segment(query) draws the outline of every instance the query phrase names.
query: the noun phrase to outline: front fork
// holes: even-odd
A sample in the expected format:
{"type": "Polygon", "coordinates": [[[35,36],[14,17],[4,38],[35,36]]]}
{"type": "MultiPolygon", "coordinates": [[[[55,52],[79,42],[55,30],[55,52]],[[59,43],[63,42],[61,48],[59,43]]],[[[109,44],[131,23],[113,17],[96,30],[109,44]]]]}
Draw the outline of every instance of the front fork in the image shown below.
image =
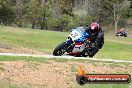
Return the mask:
{"type": "Polygon", "coordinates": [[[68,37],[68,38],[65,43],[66,43],[68,47],[67,47],[66,51],[69,53],[72,52],[73,49],[75,45],[75,41],[74,43],[70,37],[68,37]]]}

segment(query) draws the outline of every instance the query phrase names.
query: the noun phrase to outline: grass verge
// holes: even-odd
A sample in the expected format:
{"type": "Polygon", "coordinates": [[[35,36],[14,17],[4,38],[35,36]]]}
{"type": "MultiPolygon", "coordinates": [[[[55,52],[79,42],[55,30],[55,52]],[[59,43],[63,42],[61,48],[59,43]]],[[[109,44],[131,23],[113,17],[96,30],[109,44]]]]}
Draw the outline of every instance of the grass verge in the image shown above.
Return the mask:
{"type": "MultiPolygon", "coordinates": [[[[38,50],[50,53],[52,53],[53,49],[59,44],[67,39],[67,36],[70,34],[67,32],[57,32],[53,31],[39,30],[35,30],[23,28],[10,27],[6,27],[2,26],[4,27],[0,27],[0,37],[1,43],[6,44],[15,45],[27,48],[32,48],[30,49],[38,50]]],[[[103,47],[94,57],[100,58],[111,59],[117,59],[128,60],[132,60],[132,53],[131,55],[132,49],[132,44],[127,44],[128,42],[132,42],[132,38],[128,37],[129,38],[120,37],[116,37],[111,34],[107,33],[109,34],[105,34],[105,43],[103,47]]]]}

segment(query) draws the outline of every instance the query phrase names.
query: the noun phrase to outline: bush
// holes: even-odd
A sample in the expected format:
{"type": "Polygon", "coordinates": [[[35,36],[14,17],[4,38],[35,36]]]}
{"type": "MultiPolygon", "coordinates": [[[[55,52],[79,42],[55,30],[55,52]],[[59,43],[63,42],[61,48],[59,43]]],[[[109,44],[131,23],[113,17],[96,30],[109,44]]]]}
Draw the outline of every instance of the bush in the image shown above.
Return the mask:
{"type": "Polygon", "coordinates": [[[120,19],[118,23],[118,25],[120,28],[125,27],[126,27],[127,23],[126,19],[120,19]]]}
{"type": "Polygon", "coordinates": [[[94,21],[95,20],[94,17],[90,16],[86,16],[84,17],[85,21],[84,19],[85,23],[84,25],[88,25],[94,21]]]}
{"type": "Polygon", "coordinates": [[[65,14],[63,15],[62,16],[59,20],[59,25],[61,29],[59,30],[63,31],[66,30],[64,31],[68,30],[66,28],[71,20],[71,17],[68,15],[65,14]]]}
{"type": "Polygon", "coordinates": [[[69,31],[73,28],[81,26],[85,26],[83,25],[88,24],[92,22],[93,21],[93,17],[89,16],[84,16],[86,17],[81,18],[78,16],[71,17],[71,16],[65,14],[60,17],[62,18],[56,19],[52,18],[47,21],[49,22],[47,22],[49,30],[64,31],[69,31]]]}
{"type": "Polygon", "coordinates": [[[72,17],[70,22],[69,23],[67,27],[68,30],[72,30],[70,29],[80,26],[80,18],[76,16],[77,17],[72,17]]]}
{"type": "Polygon", "coordinates": [[[47,21],[47,22],[49,30],[56,30],[56,29],[58,25],[58,20],[53,18],[47,21]]]}
{"type": "Polygon", "coordinates": [[[62,17],[58,19],[54,19],[54,18],[49,19],[47,23],[48,25],[49,30],[62,31],[68,31],[75,27],[78,27],[80,24],[80,18],[76,16],[77,17],[72,17],[68,15],[62,15],[62,17]]]}

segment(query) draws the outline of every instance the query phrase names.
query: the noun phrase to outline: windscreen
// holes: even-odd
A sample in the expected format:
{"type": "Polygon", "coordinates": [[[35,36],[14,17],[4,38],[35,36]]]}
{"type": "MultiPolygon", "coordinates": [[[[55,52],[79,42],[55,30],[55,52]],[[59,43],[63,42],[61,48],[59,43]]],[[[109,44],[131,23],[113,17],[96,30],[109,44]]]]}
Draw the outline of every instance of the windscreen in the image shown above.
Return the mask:
{"type": "Polygon", "coordinates": [[[85,29],[83,27],[79,27],[77,28],[72,30],[77,30],[82,36],[83,34],[85,31],[85,29]]]}

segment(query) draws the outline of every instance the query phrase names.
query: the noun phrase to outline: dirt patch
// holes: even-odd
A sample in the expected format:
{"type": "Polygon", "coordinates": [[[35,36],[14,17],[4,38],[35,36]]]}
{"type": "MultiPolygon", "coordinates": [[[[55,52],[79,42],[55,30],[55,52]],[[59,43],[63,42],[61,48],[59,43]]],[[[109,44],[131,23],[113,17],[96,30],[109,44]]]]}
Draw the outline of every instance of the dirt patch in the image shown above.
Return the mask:
{"type": "Polygon", "coordinates": [[[37,88],[32,85],[42,85],[42,88],[46,88],[44,87],[51,88],[69,88],[67,87],[71,86],[72,82],[68,80],[70,80],[70,76],[75,76],[73,75],[68,73],[68,70],[70,70],[66,68],[71,67],[66,64],[67,63],[63,64],[65,63],[60,63],[49,61],[49,63],[45,64],[47,63],[41,63],[41,64],[36,62],[32,62],[18,61],[6,61],[1,63],[3,64],[2,66],[7,70],[5,71],[0,72],[0,79],[2,80],[6,78],[8,78],[12,81],[10,82],[14,82],[18,84],[23,84],[27,85],[25,86],[26,88],[30,86],[32,88],[37,88]]]}
{"type": "Polygon", "coordinates": [[[5,70],[0,70],[0,83],[2,79],[3,80],[8,79],[9,83],[13,84],[14,83],[20,87],[27,88],[63,88],[76,87],[78,86],[75,79],[75,76],[77,72],[77,65],[80,64],[82,65],[87,72],[88,73],[101,74],[120,73],[124,73],[131,74],[132,76],[132,64],[118,64],[112,63],[94,62],[96,63],[90,62],[80,62],[72,61],[58,62],[51,60],[49,60],[49,61],[45,63],[41,63],[32,61],[29,62],[25,61],[5,61],[0,62],[0,66],[5,70]]]}
{"type": "Polygon", "coordinates": [[[44,55],[46,53],[38,51],[34,50],[21,47],[9,45],[4,44],[0,44],[0,53],[8,53],[21,54],[31,54],[40,55],[44,55]]]}

